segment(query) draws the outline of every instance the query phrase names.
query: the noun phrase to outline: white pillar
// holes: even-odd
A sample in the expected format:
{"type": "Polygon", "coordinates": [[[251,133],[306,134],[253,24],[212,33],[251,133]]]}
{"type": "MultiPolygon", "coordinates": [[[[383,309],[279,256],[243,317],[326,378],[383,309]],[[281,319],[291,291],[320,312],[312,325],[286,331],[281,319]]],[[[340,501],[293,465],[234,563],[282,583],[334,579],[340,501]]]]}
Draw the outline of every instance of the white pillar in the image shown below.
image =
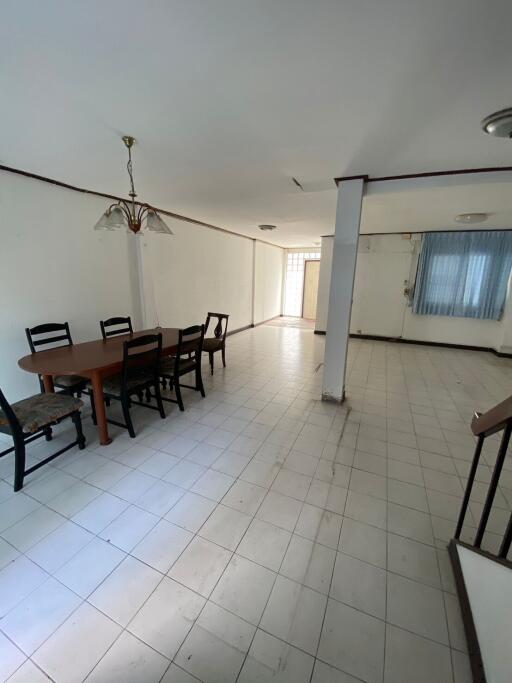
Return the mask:
{"type": "Polygon", "coordinates": [[[340,181],[338,185],[338,194],[329,297],[329,305],[327,322],[322,399],[339,402],[344,400],[346,363],[353,290],[357,253],[362,201],[365,183],[363,177],[340,181]]]}

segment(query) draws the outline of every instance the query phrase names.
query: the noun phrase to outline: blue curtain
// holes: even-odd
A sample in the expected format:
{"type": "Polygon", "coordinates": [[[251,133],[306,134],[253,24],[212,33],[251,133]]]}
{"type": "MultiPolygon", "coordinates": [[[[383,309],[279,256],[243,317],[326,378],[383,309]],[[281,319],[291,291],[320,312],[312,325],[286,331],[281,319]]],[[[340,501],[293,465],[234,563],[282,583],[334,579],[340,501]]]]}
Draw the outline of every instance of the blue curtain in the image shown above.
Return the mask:
{"type": "Polygon", "coordinates": [[[505,303],[508,280],[512,264],[512,231],[474,231],[470,232],[441,232],[425,234],[417,273],[413,304],[413,312],[417,314],[455,316],[497,320],[501,318],[505,303]]]}

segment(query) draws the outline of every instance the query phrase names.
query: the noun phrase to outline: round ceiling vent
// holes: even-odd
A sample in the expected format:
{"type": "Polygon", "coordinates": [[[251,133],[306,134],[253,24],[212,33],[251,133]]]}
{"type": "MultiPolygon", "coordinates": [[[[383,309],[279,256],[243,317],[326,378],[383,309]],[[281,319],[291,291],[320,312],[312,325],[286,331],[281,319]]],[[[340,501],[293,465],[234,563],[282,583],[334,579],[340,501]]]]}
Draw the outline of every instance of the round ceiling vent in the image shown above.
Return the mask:
{"type": "Polygon", "coordinates": [[[512,138],[512,108],[506,108],[490,115],[483,119],[481,123],[482,129],[489,134],[498,137],[512,138]]]}
{"type": "Polygon", "coordinates": [[[276,225],[266,224],[262,224],[258,226],[260,230],[265,231],[271,231],[276,229],[276,225]]]}

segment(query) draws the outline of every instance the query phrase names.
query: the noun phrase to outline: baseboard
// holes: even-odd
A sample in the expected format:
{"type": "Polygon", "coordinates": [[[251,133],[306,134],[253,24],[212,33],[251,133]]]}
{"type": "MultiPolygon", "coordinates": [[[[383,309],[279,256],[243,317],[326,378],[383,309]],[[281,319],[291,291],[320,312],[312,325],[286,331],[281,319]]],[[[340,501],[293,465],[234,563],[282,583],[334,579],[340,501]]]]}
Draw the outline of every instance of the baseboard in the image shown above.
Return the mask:
{"type": "Polygon", "coordinates": [[[230,336],[267,323],[279,317],[282,317],[282,315],[278,315],[273,317],[266,320],[255,323],[252,323],[242,327],[229,331],[228,330],[227,336],[230,336]]]}
{"type": "Polygon", "coordinates": [[[314,334],[318,335],[322,335],[324,336],[326,335],[326,331],[316,330],[314,330],[314,334]]]}
{"type": "Polygon", "coordinates": [[[421,340],[417,340],[399,337],[391,337],[379,335],[361,334],[351,333],[349,338],[363,339],[367,340],[391,342],[415,345],[432,346],[455,349],[463,350],[480,351],[489,352],[499,357],[512,358],[512,354],[500,352],[491,347],[476,346],[472,345],[456,344],[444,342],[438,342],[421,340]]]}

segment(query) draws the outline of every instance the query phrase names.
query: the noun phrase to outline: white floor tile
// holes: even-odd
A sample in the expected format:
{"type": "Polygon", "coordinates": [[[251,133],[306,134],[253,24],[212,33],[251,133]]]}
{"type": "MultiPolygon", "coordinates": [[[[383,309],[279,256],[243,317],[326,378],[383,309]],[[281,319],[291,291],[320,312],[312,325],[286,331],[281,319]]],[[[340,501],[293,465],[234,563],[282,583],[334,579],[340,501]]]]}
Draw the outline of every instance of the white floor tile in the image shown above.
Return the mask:
{"type": "Polygon", "coordinates": [[[242,557],[235,555],[230,562],[211,596],[212,601],[245,620],[257,625],[262,614],[269,596],[276,576],[273,572],[242,557]]]}
{"type": "Polygon", "coordinates": [[[386,574],[384,570],[345,554],[338,552],[330,593],[330,597],[373,616],[384,619],[386,615],[386,574]]]}
{"type": "Polygon", "coordinates": [[[318,657],[325,662],[368,683],[381,683],[383,674],[384,660],[385,623],[381,621],[334,600],[329,600],[318,651],[318,657]]]}
{"type": "Polygon", "coordinates": [[[11,641],[0,632],[0,679],[5,682],[25,661],[26,657],[11,641]]]}
{"type": "Polygon", "coordinates": [[[152,683],[158,683],[169,665],[169,660],[164,657],[125,630],[119,637],[97,665],[87,679],[91,683],[103,683],[107,681],[111,683],[152,683]]]}
{"type": "Polygon", "coordinates": [[[182,645],[175,660],[177,664],[207,683],[234,683],[240,670],[254,634],[256,628],[241,619],[212,603],[208,603],[182,645]]]}
{"type": "Polygon", "coordinates": [[[386,652],[385,683],[408,683],[413,680],[418,683],[452,683],[452,671],[449,648],[390,625],[386,626],[386,652]]]}
{"type": "Polygon", "coordinates": [[[193,493],[187,492],[171,509],[165,516],[165,519],[194,533],[198,531],[215,508],[216,506],[215,502],[211,500],[193,493]]]}
{"type": "Polygon", "coordinates": [[[126,552],[130,552],[137,543],[143,539],[158,522],[160,518],[133,505],[128,507],[106,527],[101,532],[99,536],[106,541],[126,552]]]}
{"type": "Polygon", "coordinates": [[[314,656],[316,653],[326,606],[327,598],[319,593],[286,578],[282,576],[278,576],[261,620],[260,628],[314,656]]]}
{"type": "Polygon", "coordinates": [[[174,564],[169,572],[169,576],[194,591],[208,598],[231,558],[231,552],[211,542],[196,536],[174,564]]]}
{"type": "Polygon", "coordinates": [[[173,659],[186,636],[203,607],[206,600],[192,591],[169,578],[165,577],[128,626],[128,630],[151,647],[169,659],[173,659]]]}
{"type": "Polygon", "coordinates": [[[238,554],[274,571],[278,571],[286,552],[291,536],[290,532],[258,519],[254,519],[251,523],[237,549],[238,554]]]}
{"type": "Polygon", "coordinates": [[[162,579],[161,574],[145,564],[132,557],[127,557],[103,582],[89,597],[89,602],[118,623],[125,626],[148,598],[162,579]]]}
{"type": "Polygon", "coordinates": [[[56,578],[62,583],[79,595],[84,598],[88,597],[99,585],[121,562],[126,556],[123,551],[99,538],[94,538],[55,573],[56,578]]]}
{"type": "Polygon", "coordinates": [[[239,677],[237,683],[309,683],[314,660],[311,656],[272,636],[258,629],[239,677]]]}
{"type": "Polygon", "coordinates": [[[96,609],[87,603],[83,603],[34,654],[32,658],[36,664],[40,667],[57,683],[79,683],[84,679],[102,657],[117,637],[121,631],[120,627],[96,609]],[[86,642],[88,647],[83,647],[86,642]]]}
{"type": "Polygon", "coordinates": [[[324,594],[328,594],[336,556],[336,552],[332,549],[294,534],[292,537],[280,570],[281,574],[324,594]]]}
{"type": "Polygon", "coordinates": [[[157,524],[132,550],[131,554],[160,572],[166,573],[183,551],[193,537],[191,533],[181,527],[173,524],[162,518],[157,524]]]}
{"type": "Polygon", "coordinates": [[[199,531],[200,536],[220,545],[229,550],[234,551],[247,529],[251,521],[251,517],[241,512],[219,504],[199,531]]]}

